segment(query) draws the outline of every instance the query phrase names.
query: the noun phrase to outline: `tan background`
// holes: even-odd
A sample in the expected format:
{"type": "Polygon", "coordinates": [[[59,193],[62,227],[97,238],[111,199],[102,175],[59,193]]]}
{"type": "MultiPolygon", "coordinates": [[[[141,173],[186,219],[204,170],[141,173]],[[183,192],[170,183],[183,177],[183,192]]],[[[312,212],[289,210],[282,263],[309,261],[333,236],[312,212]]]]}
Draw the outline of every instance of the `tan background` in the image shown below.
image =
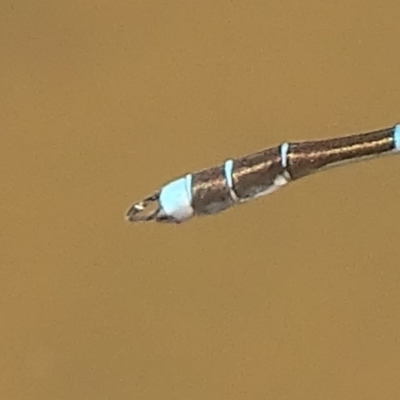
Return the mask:
{"type": "Polygon", "coordinates": [[[194,220],[178,227],[153,224],[129,225],[122,218],[127,207],[178,175],[289,140],[323,138],[386,127],[400,121],[400,2],[342,0],[337,2],[305,1],[22,1],[2,0],[0,16],[1,198],[0,299],[0,399],[97,399],[292,399],[400,399],[400,158],[390,157],[334,170],[297,182],[277,194],[213,217],[194,220]]]}

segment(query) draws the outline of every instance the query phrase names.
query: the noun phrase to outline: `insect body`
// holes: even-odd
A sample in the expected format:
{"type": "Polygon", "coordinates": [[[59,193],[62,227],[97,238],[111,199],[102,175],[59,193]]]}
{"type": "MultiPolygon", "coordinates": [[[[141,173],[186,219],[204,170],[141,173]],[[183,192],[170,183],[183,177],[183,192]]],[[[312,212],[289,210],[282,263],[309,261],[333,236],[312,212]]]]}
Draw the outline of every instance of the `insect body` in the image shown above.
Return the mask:
{"type": "Polygon", "coordinates": [[[172,181],[163,186],[159,191],[130,207],[126,214],[126,219],[131,222],[140,221],[150,221],[180,223],[194,216],[207,215],[218,213],[238,203],[242,203],[271,193],[292,181],[324,169],[354,161],[358,161],[400,151],[400,124],[392,127],[376,131],[331,139],[293,143],[284,143],[277,147],[265,149],[253,154],[236,159],[230,159],[219,166],[188,174],[172,181]]]}

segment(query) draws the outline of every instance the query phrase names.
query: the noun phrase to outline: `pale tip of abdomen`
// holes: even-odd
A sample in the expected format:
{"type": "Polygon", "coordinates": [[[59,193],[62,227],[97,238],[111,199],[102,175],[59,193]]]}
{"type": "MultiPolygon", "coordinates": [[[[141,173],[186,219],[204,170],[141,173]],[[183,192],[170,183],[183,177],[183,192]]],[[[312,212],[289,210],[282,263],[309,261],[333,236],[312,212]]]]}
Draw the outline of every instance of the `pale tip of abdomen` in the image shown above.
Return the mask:
{"type": "Polygon", "coordinates": [[[134,204],[126,211],[125,215],[125,219],[129,222],[138,222],[142,221],[142,222],[155,220],[159,211],[159,204],[158,200],[159,194],[155,193],[141,201],[134,204]]]}

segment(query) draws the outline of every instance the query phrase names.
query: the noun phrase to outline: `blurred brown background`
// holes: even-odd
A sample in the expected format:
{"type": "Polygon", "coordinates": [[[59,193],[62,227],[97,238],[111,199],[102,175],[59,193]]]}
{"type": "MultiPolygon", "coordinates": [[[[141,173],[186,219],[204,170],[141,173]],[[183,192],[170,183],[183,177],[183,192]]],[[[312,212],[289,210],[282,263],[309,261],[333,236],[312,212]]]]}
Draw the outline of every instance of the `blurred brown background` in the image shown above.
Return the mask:
{"type": "Polygon", "coordinates": [[[128,206],[179,175],[290,140],[324,138],[381,128],[400,122],[400,3],[396,1],[211,1],[0,1],[0,91],[1,131],[0,160],[1,182],[0,313],[0,399],[98,399],[191,399],[400,399],[400,158],[389,157],[329,171],[295,183],[273,195],[213,217],[196,219],[179,226],[150,224],[128,225],[122,217],[128,206]]]}

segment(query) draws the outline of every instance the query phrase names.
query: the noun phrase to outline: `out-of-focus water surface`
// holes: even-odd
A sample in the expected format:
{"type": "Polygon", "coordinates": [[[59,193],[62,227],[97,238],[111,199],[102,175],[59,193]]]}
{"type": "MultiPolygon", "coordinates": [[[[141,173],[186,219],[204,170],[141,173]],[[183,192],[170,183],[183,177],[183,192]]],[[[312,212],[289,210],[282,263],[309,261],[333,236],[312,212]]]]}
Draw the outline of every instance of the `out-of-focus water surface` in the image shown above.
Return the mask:
{"type": "Polygon", "coordinates": [[[0,64],[1,154],[1,221],[0,274],[1,317],[0,398],[5,399],[77,400],[232,399],[394,399],[400,397],[400,249],[399,245],[400,155],[331,170],[297,182],[275,194],[215,216],[173,226],[150,224],[128,225],[122,218],[127,207],[174,177],[286,141],[324,138],[387,127],[400,121],[400,2],[392,1],[260,1],[76,1],[61,2],[25,1],[1,3],[0,42],[3,56],[0,64]]]}

